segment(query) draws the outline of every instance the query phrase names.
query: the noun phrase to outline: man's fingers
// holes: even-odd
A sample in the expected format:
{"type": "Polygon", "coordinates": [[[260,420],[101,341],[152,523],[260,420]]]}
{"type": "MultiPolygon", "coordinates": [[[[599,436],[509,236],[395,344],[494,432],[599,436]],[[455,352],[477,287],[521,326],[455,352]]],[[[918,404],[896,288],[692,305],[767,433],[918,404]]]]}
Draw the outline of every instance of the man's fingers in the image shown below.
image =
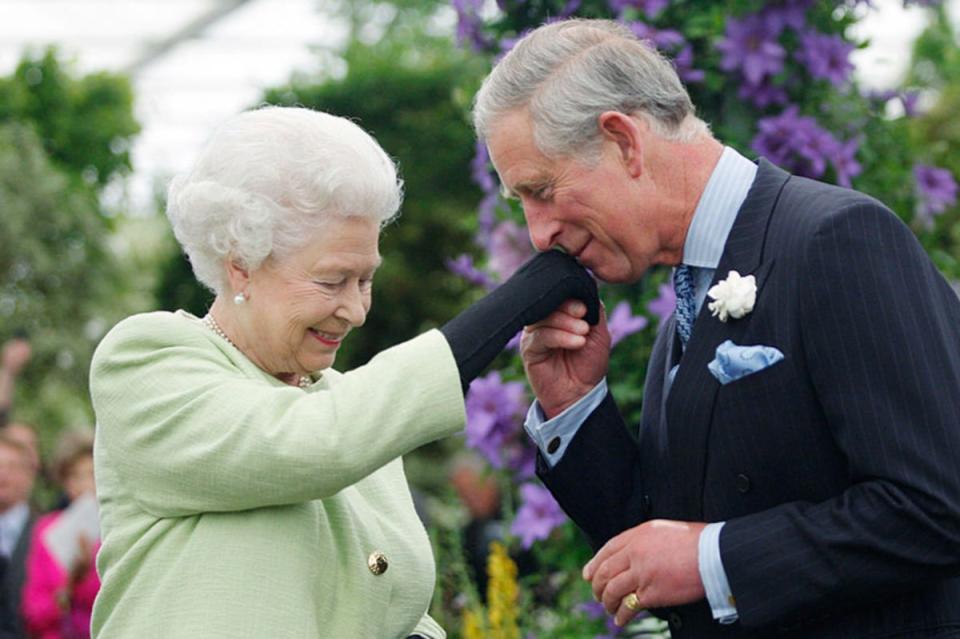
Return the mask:
{"type": "Polygon", "coordinates": [[[611,556],[617,553],[625,546],[636,532],[637,528],[632,528],[610,539],[595,555],[585,566],[583,570],[583,578],[587,580],[593,580],[595,571],[603,562],[611,556]]]}
{"type": "Polygon", "coordinates": [[[566,330],[543,327],[527,332],[522,337],[522,346],[527,358],[547,355],[556,350],[575,350],[583,347],[586,343],[586,337],[566,330]]]}
{"type": "Polygon", "coordinates": [[[616,611],[614,619],[615,624],[620,627],[624,626],[638,614],[643,609],[634,610],[626,604],[630,603],[626,598],[632,593],[627,593],[620,603],[616,611]]]}
{"type": "Polygon", "coordinates": [[[572,300],[568,300],[561,305],[558,310],[562,312],[570,315],[576,318],[583,318],[587,312],[587,306],[581,301],[573,298],[572,300]]]}
{"type": "MultiPolygon", "coordinates": [[[[630,568],[629,559],[613,567],[611,572],[617,568],[621,568],[606,581],[597,599],[601,602],[608,613],[615,614],[620,606],[622,599],[630,593],[638,589],[637,576],[630,568]]],[[[627,555],[625,553],[620,553],[609,560],[598,569],[598,577],[607,566],[616,562],[617,558],[627,555]]],[[[599,580],[595,579],[593,583],[595,592],[599,580]]]]}
{"type": "Polygon", "coordinates": [[[558,310],[536,323],[525,327],[525,330],[533,331],[542,328],[551,328],[563,330],[582,335],[586,335],[590,330],[590,325],[584,320],[562,310],[558,310]]]}

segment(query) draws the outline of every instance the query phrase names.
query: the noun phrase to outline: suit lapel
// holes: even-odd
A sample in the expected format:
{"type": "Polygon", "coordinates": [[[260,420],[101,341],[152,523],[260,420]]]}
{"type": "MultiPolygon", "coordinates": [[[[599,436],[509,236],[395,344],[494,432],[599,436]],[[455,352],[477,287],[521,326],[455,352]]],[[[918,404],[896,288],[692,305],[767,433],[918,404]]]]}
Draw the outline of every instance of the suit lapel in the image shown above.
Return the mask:
{"type": "Polygon", "coordinates": [[[644,387],[643,410],[638,439],[643,446],[654,446],[659,454],[666,444],[666,433],[662,430],[663,399],[666,380],[666,373],[669,368],[671,352],[671,344],[675,330],[675,318],[672,314],[659,328],[652,350],[644,387]]]}
{"type": "MultiPolygon", "coordinates": [[[[694,330],[671,389],[665,401],[665,427],[670,434],[669,459],[672,472],[680,481],[673,482],[679,512],[694,520],[703,520],[702,496],[707,457],[707,445],[715,400],[721,384],[709,372],[707,365],[715,356],[716,347],[728,338],[738,343],[749,324],[749,317],[723,322],[711,315],[706,299],[694,324],[694,330]]],[[[757,277],[758,295],[773,265],[772,261],[761,264],[765,236],[771,214],[789,174],[761,158],[756,178],[737,216],[728,238],[711,286],[726,277],[732,269],[744,276],[753,274],[757,277]]]]}

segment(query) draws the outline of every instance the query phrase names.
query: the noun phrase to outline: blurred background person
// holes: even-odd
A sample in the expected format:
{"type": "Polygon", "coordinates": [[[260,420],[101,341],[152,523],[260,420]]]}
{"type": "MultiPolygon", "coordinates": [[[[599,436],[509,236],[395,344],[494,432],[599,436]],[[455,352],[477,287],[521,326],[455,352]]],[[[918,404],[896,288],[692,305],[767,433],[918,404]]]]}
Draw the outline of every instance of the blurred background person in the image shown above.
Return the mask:
{"type": "Polygon", "coordinates": [[[506,536],[506,528],[502,518],[501,492],[497,483],[497,477],[472,453],[465,453],[458,456],[453,462],[450,473],[450,481],[467,513],[467,520],[462,529],[464,553],[469,564],[480,597],[485,600],[488,580],[487,561],[491,542],[504,540],[506,536]]]}
{"type": "Polygon", "coordinates": [[[62,435],[55,451],[53,461],[54,475],[69,500],[69,506],[40,517],[34,526],[26,563],[26,577],[22,595],[21,611],[28,636],[37,639],[83,639],[90,636],[90,621],[93,604],[100,585],[94,562],[99,543],[99,532],[90,528],[96,526],[96,511],[93,457],[93,435],[87,431],[68,431],[62,435]]]}
{"type": "MultiPolygon", "coordinates": [[[[15,614],[10,605],[6,588],[0,587],[0,639],[16,639],[15,628],[14,624],[15,614]]],[[[0,585],[4,582],[7,569],[8,563],[5,557],[0,556],[0,585]]]]}
{"type": "Polygon", "coordinates": [[[31,347],[29,342],[23,335],[11,339],[4,343],[0,356],[0,427],[6,425],[12,412],[13,397],[17,378],[31,358],[31,347]]]}
{"type": "Polygon", "coordinates": [[[0,428],[0,432],[10,439],[20,443],[27,451],[32,465],[36,474],[40,474],[42,470],[40,451],[40,447],[36,427],[31,424],[18,421],[14,421],[0,428]]]}
{"type": "Polygon", "coordinates": [[[21,593],[25,577],[25,566],[30,537],[36,518],[29,501],[35,477],[35,469],[29,449],[0,431],[0,554],[7,562],[3,583],[6,597],[13,619],[16,636],[24,637],[20,616],[16,612],[20,610],[21,593]]]}

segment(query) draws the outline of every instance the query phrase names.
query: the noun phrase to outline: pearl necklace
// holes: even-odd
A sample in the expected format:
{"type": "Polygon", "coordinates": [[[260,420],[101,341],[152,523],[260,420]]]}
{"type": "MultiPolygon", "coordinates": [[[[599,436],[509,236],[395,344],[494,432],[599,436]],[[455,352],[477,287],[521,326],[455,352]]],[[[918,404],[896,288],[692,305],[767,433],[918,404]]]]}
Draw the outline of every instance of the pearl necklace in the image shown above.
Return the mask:
{"type": "MultiPolygon", "coordinates": [[[[202,323],[213,332],[236,349],[240,350],[236,345],[225,333],[216,321],[211,314],[207,313],[202,319],[202,323]]],[[[299,376],[298,381],[298,386],[304,389],[312,385],[314,381],[308,376],[299,376]]]]}

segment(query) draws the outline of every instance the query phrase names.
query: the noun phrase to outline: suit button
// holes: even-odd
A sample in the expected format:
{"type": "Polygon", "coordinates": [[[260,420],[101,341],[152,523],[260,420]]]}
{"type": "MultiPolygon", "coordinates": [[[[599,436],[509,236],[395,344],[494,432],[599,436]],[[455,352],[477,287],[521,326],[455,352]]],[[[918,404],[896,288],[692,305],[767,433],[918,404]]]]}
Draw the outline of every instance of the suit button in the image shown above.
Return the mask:
{"type": "Polygon", "coordinates": [[[671,612],[668,616],[668,622],[672,630],[680,630],[683,626],[683,622],[682,618],[680,614],[676,612],[671,612]]]}
{"type": "Polygon", "coordinates": [[[375,552],[371,553],[368,559],[368,567],[372,574],[376,576],[382,575],[387,570],[389,565],[387,559],[383,553],[376,550],[375,552]]]}
{"type": "Polygon", "coordinates": [[[751,487],[751,480],[747,475],[743,474],[739,474],[736,478],[736,486],[737,490],[741,493],[746,493],[750,491],[751,487]]]}
{"type": "Polygon", "coordinates": [[[547,446],[547,452],[550,454],[554,454],[559,448],[561,444],[561,437],[553,437],[549,442],[547,446]]]}

